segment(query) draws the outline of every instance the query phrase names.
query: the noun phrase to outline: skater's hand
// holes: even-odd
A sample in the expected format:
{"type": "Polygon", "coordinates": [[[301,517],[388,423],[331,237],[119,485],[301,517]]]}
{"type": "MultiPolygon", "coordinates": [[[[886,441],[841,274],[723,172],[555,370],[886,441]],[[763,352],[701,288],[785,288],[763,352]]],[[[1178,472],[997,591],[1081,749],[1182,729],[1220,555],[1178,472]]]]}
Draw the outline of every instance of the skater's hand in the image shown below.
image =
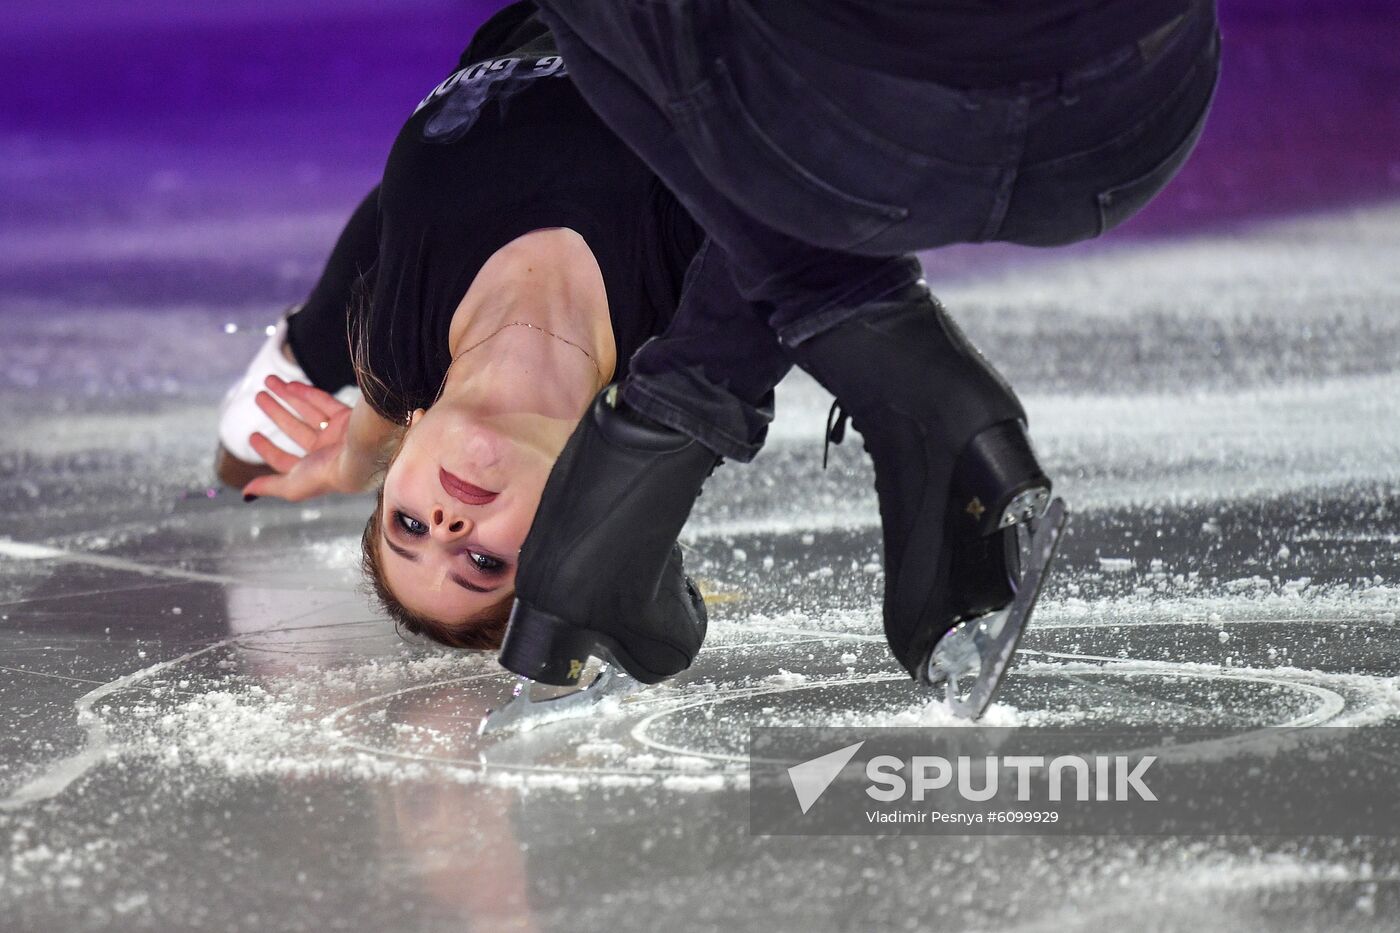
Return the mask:
{"type": "Polygon", "coordinates": [[[250,435],[250,446],[278,473],[254,479],[242,489],[245,496],[270,496],[292,501],[301,501],[329,493],[359,491],[347,488],[341,476],[340,462],[352,410],[324,391],[303,383],[290,383],[270,375],[265,382],[268,391],[257,393],[256,404],[283,432],[307,452],[300,457],[278,447],[260,432],[250,435]],[[291,410],[278,403],[280,398],[291,410]]]}

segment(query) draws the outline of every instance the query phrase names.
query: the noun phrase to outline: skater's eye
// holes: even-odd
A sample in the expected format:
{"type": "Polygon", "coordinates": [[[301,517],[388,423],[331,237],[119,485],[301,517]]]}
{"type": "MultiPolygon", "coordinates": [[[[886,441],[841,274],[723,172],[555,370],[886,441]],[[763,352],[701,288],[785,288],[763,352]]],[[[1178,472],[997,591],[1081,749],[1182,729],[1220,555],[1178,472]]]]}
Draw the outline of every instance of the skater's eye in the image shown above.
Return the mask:
{"type": "Polygon", "coordinates": [[[480,571],[487,574],[500,574],[505,568],[505,562],[489,555],[473,552],[468,552],[469,557],[480,571]]]}
{"type": "Polygon", "coordinates": [[[428,534],[428,526],[424,523],[399,511],[394,511],[394,520],[405,533],[416,537],[428,534]]]}

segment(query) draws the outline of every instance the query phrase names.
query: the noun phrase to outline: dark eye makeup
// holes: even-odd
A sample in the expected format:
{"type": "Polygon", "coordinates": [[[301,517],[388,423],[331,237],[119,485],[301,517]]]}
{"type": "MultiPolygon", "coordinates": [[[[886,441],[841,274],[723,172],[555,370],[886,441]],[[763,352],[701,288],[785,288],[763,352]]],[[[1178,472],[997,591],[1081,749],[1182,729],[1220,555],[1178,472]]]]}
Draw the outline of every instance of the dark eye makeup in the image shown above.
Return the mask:
{"type": "MultiPolygon", "coordinates": [[[[401,511],[395,510],[392,514],[393,523],[405,534],[415,539],[428,535],[429,529],[425,523],[401,511]]],[[[497,575],[504,572],[507,565],[500,559],[490,555],[473,551],[467,551],[467,555],[478,571],[488,575],[497,575]]]]}
{"type": "Polygon", "coordinates": [[[395,511],[393,515],[394,521],[402,531],[413,537],[420,537],[428,534],[428,525],[400,511],[395,511]]]}
{"type": "Polygon", "coordinates": [[[505,563],[497,558],[484,554],[468,551],[469,557],[481,572],[492,575],[502,573],[505,568],[505,563]]]}

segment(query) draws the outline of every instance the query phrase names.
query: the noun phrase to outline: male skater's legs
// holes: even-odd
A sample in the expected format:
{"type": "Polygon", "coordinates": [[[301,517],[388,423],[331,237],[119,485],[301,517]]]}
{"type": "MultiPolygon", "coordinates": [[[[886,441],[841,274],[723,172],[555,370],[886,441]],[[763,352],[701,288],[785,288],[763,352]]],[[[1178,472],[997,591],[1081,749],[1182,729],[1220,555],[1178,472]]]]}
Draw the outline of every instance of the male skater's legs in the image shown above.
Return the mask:
{"type": "MultiPolygon", "coordinates": [[[[789,355],[832,391],[862,433],[876,469],[886,550],[886,629],[895,654],[915,676],[926,673],[929,650],[947,627],[1011,597],[977,566],[1006,560],[999,540],[1033,491],[1043,505],[1049,486],[1029,450],[1019,403],[917,280],[917,264],[898,255],[908,249],[995,239],[1052,246],[1097,235],[1139,209],[1178,169],[1198,137],[1219,63],[1212,3],[1158,4],[1157,19],[1100,54],[1068,59],[1069,66],[994,87],[973,88],[900,76],[827,58],[772,31],[742,3],[601,4],[545,0],[545,13],[577,84],[600,114],[667,181],[719,247],[699,258],[671,332],[641,350],[613,415],[599,408],[584,433],[613,418],[677,431],[700,442],[673,472],[639,458],[636,489],[669,488],[672,502],[631,515],[609,502],[609,521],[597,521],[585,496],[590,470],[607,467],[566,453],[550,484],[573,495],[545,496],[525,550],[549,551],[550,539],[581,523],[622,541],[629,522],[651,523],[654,537],[674,539],[715,456],[751,457],[782,365],[755,367],[733,342],[715,338],[720,320],[734,321],[733,334],[762,339],[750,316],[776,331],[789,355]]],[[[555,593],[521,582],[517,617],[534,602],[564,608],[569,575],[556,573],[555,593]]]]}

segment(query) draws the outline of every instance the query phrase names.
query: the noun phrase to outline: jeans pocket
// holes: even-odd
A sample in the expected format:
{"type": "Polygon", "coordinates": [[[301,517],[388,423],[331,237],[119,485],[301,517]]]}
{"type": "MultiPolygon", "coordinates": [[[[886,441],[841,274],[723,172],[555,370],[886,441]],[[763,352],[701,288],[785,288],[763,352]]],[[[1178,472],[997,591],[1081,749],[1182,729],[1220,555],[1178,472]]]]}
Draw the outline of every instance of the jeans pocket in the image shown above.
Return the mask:
{"type": "MultiPolygon", "coordinates": [[[[801,241],[831,249],[847,249],[870,239],[909,215],[906,208],[861,197],[829,181],[812,163],[821,158],[858,159],[858,151],[792,153],[778,142],[747,107],[723,60],[715,60],[711,76],[683,98],[670,102],[669,109],[673,124],[692,158],[712,184],[724,195],[757,220],[801,241]]],[[[814,149],[825,149],[821,142],[814,140],[814,149]]],[[[800,101],[793,101],[794,109],[805,105],[800,101]]]]}
{"type": "MultiPolygon", "coordinates": [[[[1107,232],[1132,217],[1148,204],[1181,169],[1197,144],[1204,129],[1218,83],[1219,72],[1218,57],[1212,60],[1211,85],[1205,100],[1185,137],[1174,144],[1165,156],[1154,164],[1148,171],[1098,193],[1097,199],[1099,234],[1107,232]]],[[[1218,55],[1218,46],[1213,54],[1218,55]]]]}

